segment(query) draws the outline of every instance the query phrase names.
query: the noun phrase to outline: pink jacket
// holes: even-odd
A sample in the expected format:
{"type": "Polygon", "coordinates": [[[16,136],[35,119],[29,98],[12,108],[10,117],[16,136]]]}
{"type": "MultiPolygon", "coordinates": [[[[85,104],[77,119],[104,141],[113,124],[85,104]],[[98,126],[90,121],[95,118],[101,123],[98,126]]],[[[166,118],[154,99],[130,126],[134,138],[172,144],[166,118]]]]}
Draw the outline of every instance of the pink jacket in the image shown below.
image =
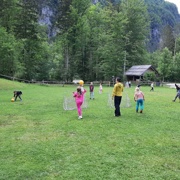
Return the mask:
{"type": "Polygon", "coordinates": [[[84,100],[84,95],[86,92],[85,88],[83,92],[81,93],[83,94],[79,94],[78,92],[73,92],[73,97],[75,97],[76,102],[83,102],[84,100]]]}

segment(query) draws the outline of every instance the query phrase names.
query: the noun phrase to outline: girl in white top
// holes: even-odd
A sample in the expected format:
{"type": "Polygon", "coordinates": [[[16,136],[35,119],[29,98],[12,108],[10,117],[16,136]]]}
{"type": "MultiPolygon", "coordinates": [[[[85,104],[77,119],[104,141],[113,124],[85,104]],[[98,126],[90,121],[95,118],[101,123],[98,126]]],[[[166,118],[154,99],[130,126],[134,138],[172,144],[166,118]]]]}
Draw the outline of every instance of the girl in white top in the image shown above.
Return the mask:
{"type": "Polygon", "coordinates": [[[152,81],[151,86],[151,90],[149,91],[154,91],[154,83],[152,81]]]}
{"type": "Polygon", "coordinates": [[[99,90],[99,94],[102,94],[103,88],[101,83],[100,82],[99,90]]]}
{"type": "Polygon", "coordinates": [[[140,106],[140,113],[142,113],[144,109],[144,102],[145,98],[144,100],[144,95],[142,91],[140,91],[140,90],[137,86],[135,89],[134,99],[136,102],[136,110],[137,114],[140,106]]]}

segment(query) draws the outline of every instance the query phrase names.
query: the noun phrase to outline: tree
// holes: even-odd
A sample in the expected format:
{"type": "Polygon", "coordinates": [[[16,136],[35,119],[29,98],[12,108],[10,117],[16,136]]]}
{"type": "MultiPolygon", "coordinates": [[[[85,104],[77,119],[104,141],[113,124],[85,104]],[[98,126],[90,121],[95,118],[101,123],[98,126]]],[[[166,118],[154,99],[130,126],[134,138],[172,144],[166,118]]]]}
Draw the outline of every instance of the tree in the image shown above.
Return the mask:
{"type": "Polygon", "coordinates": [[[15,26],[15,35],[18,39],[22,41],[23,45],[20,61],[23,65],[24,63],[25,72],[23,76],[26,79],[30,80],[35,79],[39,79],[39,70],[42,68],[40,67],[42,60],[43,56],[42,56],[41,52],[43,52],[42,47],[45,47],[43,46],[42,45],[43,41],[42,40],[38,34],[38,9],[39,9],[38,5],[38,1],[34,0],[20,0],[17,6],[19,10],[18,15],[17,13],[17,18],[15,26]]]}
{"type": "Polygon", "coordinates": [[[156,80],[156,76],[154,72],[146,72],[143,77],[143,80],[148,81],[155,81],[156,80]]]}
{"type": "Polygon", "coordinates": [[[85,71],[87,67],[87,53],[86,42],[87,44],[86,37],[86,12],[88,8],[90,5],[90,0],[74,0],[70,1],[62,1],[63,5],[64,6],[60,6],[60,12],[58,16],[57,22],[60,29],[60,34],[63,40],[64,44],[64,49],[63,51],[65,63],[64,63],[67,74],[66,80],[67,79],[68,81],[68,79],[72,80],[74,76],[78,76],[84,79],[86,78],[85,71]]]}
{"type": "Polygon", "coordinates": [[[144,62],[144,55],[146,50],[145,47],[146,42],[149,31],[149,20],[147,10],[147,8],[142,0],[122,0],[121,9],[122,13],[125,14],[126,20],[127,18],[127,23],[125,27],[124,38],[124,50],[126,53],[126,57],[127,63],[129,67],[136,64],[143,64],[144,62]]]}
{"type": "Polygon", "coordinates": [[[157,68],[158,66],[158,64],[161,58],[161,53],[163,52],[159,51],[154,51],[156,52],[150,53],[149,54],[147,63],[152,65],[153,67],[157,68]]]}
{"type": "Polygon", "coordinates": [[[1,3],[0,10],[0,25],[5,28],[5,29],[8,33],[12,33],[14,30],[14,26],[16,19],[16,15],[18,11],[18,9],[16,5],[17,5],[18,1],[19,0],[0,0],[0,5],[1,3]]]}
{"type": "Polygon", "coordinates": [[[37,28],[38,24],[38,4],[36,0],[20,0],[17,6],[19,10],[16,17],[17,18],[15,26],[15,34],[17,38],[22,39],[37,39],[38,37],[37,32],[38,32],[37,28]]]}
{"type": "Polygon", "coordinates": [[[176,43],[175,47],[175,51],[174,55],[177,55],[175,54],[180,52],[180,35],[177,39],[176,37],[176,42],[174,43],[176,43]]]}
{"type": "Polygon", "coordinates": [[[171,72],[173,72],[172,76],[174,80],[174,81],[179,82],[180,82],[180,52],[179,52],[176,54],[176,58],[174,60],[173,67],[173,71],[171,72]]]}
{"type": "Polygon", "coordinates": [[[49,79],[52,80],[61,80],[65,81],[68,79],[66,79],[68,75],[65,66],[66,68],[65,59],[63,57],[64,46],[64,42],[62,38],[61,36],[61,38],[57,38],[54,42],[50,44],[50,54],[49,52],[50,58],[50,64],[49,79]]]}
{"type": "Polygon", "coordinates": [[[161,47],[163,50],[166,46],[172,53],[173,54],[174,54],[175,42],[175,38],[174,36],[172,27],[170,27],[169,25],[165,27],[163,31],[162,38],[162,43],[161,47]]]}
{"type": "Polygon", "coordinates": [[[0,63],[0,74],[11,76],[14,76],[20,68],[21,69],[22,69],[22,65],[18,60],[20,56],[21,44],[17,41],[13,35],[7,33],[5,29],[1,27],[0,30],[0,58],[1,56],[0,63]]]}
{"type": "Polygon", "coordinates": [[[70,16],[71,11],[70,9],[72,2],[72,0],[58,0],[57,3],[56,21],[56,26],[58,27],[60,35],[61,34],[62,34],[66,32],[67,32],[74,22],[72,20],[70,16]]]}
{"type": "Polygon", "coordinates": [[[101,59],[102,59],[100,63],[101,70],[105,79],[109,79],[109,80],[114,76],[123,76],[123,72],[124,52],[124,48],[123,50],[124,44],[124,28],[127,24],[126,17],[124,17],[123,13],[117,10],[116,7],[111,4],[109,4],[109,6],[104,8],[102,12],[103,12],[103,19],[105,19],[103,25],[103,32],[100,36],[102,40],[104,41],[100,42],[100,46],[98,49],[102,52],[98,52],[101,54],[101,59]]]}
{"type": "Polygon", "coordinates": [[[169,48],[164,48],[162,51],[161,58],[160,56],[160,61],[158,63],[158,71],[160,74],[163,82],[164,80],[165,82],[165,78],[167,80],[170,75],[172,63],[173,62],[172,59],[173,61],[172,57],[172,53],[167,49],[169,48]]]}

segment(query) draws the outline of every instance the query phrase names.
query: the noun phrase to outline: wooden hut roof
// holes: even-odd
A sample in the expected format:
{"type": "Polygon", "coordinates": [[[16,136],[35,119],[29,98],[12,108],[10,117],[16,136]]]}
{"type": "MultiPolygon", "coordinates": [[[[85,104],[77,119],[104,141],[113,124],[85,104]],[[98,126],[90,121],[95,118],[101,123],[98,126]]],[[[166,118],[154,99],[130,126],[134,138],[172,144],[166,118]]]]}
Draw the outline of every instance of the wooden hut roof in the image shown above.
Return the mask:
{"type": "Polygon", "coordinates": [[[141,76],[147,71],[151,69],[153,71],[155,71],[155,73],[159,73],[151,66],[153,65],[135,65],[137,66],[132,66],[130,69],[125,72],[125,75],[130,76],[141,76]]]}

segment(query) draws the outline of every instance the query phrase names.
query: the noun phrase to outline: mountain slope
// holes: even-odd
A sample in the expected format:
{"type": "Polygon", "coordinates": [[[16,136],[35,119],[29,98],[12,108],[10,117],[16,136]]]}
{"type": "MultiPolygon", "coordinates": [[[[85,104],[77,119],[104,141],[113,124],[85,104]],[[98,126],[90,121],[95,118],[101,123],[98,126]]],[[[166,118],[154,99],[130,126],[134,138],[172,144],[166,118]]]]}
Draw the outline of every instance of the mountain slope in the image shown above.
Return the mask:
{"type": "MultiPolygon", "coordinates": [[[[162,35],[162,31],[164,27],[169,26],[173,28],[178,24],[180,24],[180,14],[178,14],[178,10],[176,5],[172,3],[168,2],[164,0],[144,0],[147,5],[147,9],[149,14],[150,20],[151,21],[150,28],[149,42],[147,46],[148,51],[152,52],[156,51],[159,47],[159,44],[162,39],[161,40],[162,35]]],[[[55,24],[56,20],[57,8],[58,1],[56,0],[45,0],[40,6],[41,10],[40,19],[39,17],[39,22],[48,26],[48,33],[49,37],[55,36],[56,32],[56,28],[55,24]]],[[[102,3],[100,4],[106,5],[107,1],[108,0],[92,0],[92,3],[96,4],[97,3],[102,3]]],[[[111,2],[115,5],[121,2],[121,0],[111,0],[111,2]]]]}

